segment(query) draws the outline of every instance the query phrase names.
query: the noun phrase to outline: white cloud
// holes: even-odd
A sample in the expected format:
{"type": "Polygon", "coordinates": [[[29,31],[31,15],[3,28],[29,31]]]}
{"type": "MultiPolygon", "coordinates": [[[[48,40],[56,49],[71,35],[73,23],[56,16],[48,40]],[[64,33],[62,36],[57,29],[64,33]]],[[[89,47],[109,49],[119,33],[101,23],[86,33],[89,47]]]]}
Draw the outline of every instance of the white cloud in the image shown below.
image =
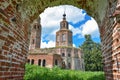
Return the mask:
{"type": "Polygon", "coordinates": [[[55,42],[53,41],[49,41],[48,43],[46,42],[41,41],[41,48],[44,48],[55,47],[55,42]]]}
{"type": "Polygon", "coordinates": [[[76,47],[75,43],[74,45],[73,43],[73,47],[76,47]]]}
{"type": "Polygon", "coordinates": [[[91,20],[89,20],[84,24],[80,27],[82,27],[82,35],[84,36],[86,34],[91,34],[92,37],[99,37],[99,33],[98,26],[96,22],[92,17],[91,20]]]}
{"type": "Polygon", "coordinates": [[[73,36],[77,35],[78,33],[80,35],[82,31],[81,31],[80,27],[75,28],[71,25],[69,25],[69,29],[73,32],[73,36]]]}
{"type": "Polygon", "coordinates": [[[41,20],[41,25],[43,25],[43,27],[49,27],[54,26],[52,27],[58,26],[60,21],[62,20],[62,16],[64,12],[64,8],[65,8],[66,16],[68,21],[71,22],[76,23],[76,22],[84,20],[85,18],[86,13],[82,13],[83,10],[73,6],[69,5],[60,5],[62,6],[48,7],[47,10],[46,8],[44,12],[40,14],[41,20]]]}

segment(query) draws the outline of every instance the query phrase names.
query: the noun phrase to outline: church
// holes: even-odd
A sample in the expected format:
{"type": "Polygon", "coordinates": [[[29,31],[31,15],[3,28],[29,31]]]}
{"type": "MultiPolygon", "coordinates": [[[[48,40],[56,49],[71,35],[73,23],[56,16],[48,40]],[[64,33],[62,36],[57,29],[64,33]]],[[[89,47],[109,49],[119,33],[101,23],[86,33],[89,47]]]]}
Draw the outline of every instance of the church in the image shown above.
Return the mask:
{"type": "Polygon", "coordinates": [[[29,54],[27,58],[28,58],[28,62],[29,64],[33,64],[44,67],[53,68],[54,66],[58,66],[65,69],[78,70],[83,70],[83,71],[85,70],[84,65],[84,58],[83,60],[84,55],[81,50],[82,49],[73,47],[72,31],[70,30],[69,29],[69,24],[66,19],[66,15],[64,12],[63,16],[63,20],[60,23],[60,28],[56,33],[56,46],[52,48],[40,48],[41,36],[41,32],[42,28],[40,22],[40,18],[34,21],[32,25],[31,32],[29,48],[29,54]]]}

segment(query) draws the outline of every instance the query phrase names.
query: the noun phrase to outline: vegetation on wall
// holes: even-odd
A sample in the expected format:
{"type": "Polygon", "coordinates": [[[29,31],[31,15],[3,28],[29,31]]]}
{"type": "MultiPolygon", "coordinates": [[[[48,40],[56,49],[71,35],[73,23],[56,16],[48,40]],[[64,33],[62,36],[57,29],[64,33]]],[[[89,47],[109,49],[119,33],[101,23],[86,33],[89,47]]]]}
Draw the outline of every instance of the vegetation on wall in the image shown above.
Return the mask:
{"type": "Polygon", "coordinates": [[[105,80],[105,77],[103,72],[85,72],[70,70],[63,70],[57,67],[56,67],[52,69],[41,67],[33,65],[31,65],[27,64],[26,67],[25,73],[24,80],[105,80]]]}
{"type": "Polygon", "coordinates": [[[101,45],[98,43],[93,42],[90,35],[85,35],[85,39],[86,39],[82,45],[80,47],[83,51],[84,55],[85,69],[87,71],[102,71],[103,70],[102,59],[101,45]]]}

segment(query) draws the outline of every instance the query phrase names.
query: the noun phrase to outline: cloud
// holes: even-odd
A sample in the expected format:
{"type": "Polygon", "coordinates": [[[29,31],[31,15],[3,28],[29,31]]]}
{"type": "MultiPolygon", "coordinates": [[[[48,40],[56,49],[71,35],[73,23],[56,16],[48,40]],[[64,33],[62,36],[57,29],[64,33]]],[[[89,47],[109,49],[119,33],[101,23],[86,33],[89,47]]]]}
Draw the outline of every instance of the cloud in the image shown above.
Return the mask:
{"type": "Polygon", "coordinates": [[[81,25],[82,29],[82,36],[84,36],[86,34],[90,34],[93,38],[98,37],[99,37],[99,31],[98,26],[96,22],[92,17],[90,21],[89,19],[85,24],[81,25]]]}
{"type": "Polygon", "coordinates": [[[76,28],[71,25],[69,25],[69,29],[73,32],[73,36],[74,36],[78,34],[80,35],[82,31],[81,31],[80,27],[78,27],[76,28]]]}
{"type": "Polygon", "coordinates": [[[74,45],[73,43],[73,47],[76,47],[75,43],[74,45]]]}
{"type": "Polygon", "coordinates": [[[76,22],[84,20],[85,18],[86,13],[83,13],[83,10],[73,6],[69,5],[60,5],[62,6],[48,7],[47,10],[46,8],[44,12],[40,14],[41,20],[41,25],[45,25],[42,27],[49,27],[53,26],[54,27],[59,25],[59,23],[62,19],[64,11],[64,8],[67,8],[65,9],[67,20],[70,22],[76,23],[76,22]]]}
{"type": "Polygon", "coordinates": [[[53,41],[49,41],[48,43],[46,42],[41,41],[41,48],[44,48],[55,47],[55,42],[53,41]]]}

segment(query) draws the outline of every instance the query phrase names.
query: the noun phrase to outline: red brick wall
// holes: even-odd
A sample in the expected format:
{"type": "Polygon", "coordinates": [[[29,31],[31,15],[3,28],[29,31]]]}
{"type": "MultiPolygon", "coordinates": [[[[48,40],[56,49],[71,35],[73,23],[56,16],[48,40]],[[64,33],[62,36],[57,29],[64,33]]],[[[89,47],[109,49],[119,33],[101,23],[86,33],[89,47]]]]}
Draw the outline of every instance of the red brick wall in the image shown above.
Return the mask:
{"type": "MultiPolygon", "coordinates": [[[[22,19],[21,14],[17,12],[17,2],[18,4],[20,0],[0,0],[0,80],[4,80],[10,79],[12,80],[17,79],[21,80],[23,79],[24,71],[24,66],[26,59],[26,54],[28,50],[28,42],[27,44],[28,38],[28,30],[29,30],[27,26],[28,26],[29,22],[24,20],[23,22],[22,19]]],[[[109,6],[108,7],[108,11],[106,11],[107,15],[105,17],[108,19],[104,19],[103,24],[103,26],[99,25],[100,32],[101,36],[102,46],[103,57],[105,74],[106,76],[106,80],[113,80],[120,79],[120,71],[118,70],[120,66],[120,47],[119,42],[120,36],[117,34],[120,34],[120,32],[118,29],[114,36],[113,31],[114,30],[116,26],[113,26],[111,19],[108,18],[109,14],[109,6]],[[116,39],[114,38],[115,36],[116,38],[116,39]]],[[[40,10],[41,5],[38,7],[39,11],[37,9],[35,15],[40,14],[44,8],[41,8],[40,10]]],[[[109,5],[112,5],[115,6],[114,1],[116,0],[109,0],[109,5]]],[[[30,20],[35,18],[31,16],[26,19],[30,20]]],[[[88,9],[88,10],[92,10],[91,8],[93,7],[94,9],[94,6],[88,7],[87,5],[88,9]]],[[[45,6],[47,4],[42,4],[42,6],[45,6]]],[[[96,18],[98,16],[99,18],[99,15],[96,14],[96,18]]],[[[49,0],[52,1],[54,4],[54,0],[49,0]]],[[[95,13],[97,12],[92,11],[95,13]]],[[[105,4],[108,5],[108,3],[105,4]]],[[[100,3],[99,6],[101,6],[100,3]]],[[[81,6],[81,1],[80,4],[81,6]]],[[[86,5],[85,3],[84,6],[86,5]]],[[[99,12],[101,13],[100,10],[99,12]]],[[[104,0],[100,0],[102,1],[104,0]]],[[[83,1],[82,3],[84,3],[83,1]]],[[[28,4],[27,6],[29,6],[28,4]]],[[[98,23],[100,23],[99,21],[98,23]]],[[[118,23],[117,25],[119,25],[118,23]]],[[[118,27],[119,29],[119,26],[118,27]]]]}
{"type": "Polygon", "coordinates": [[[115,22],[113,23],[115,24],[112,24],[106,20],[107,22],[108,23],[103,25],[105,26],[101,26],[106,28],[101,28],[100,32],[101,32],[102,49],[103,61],[105,74],[106,76],[106,80],[115,80],[120,79],[120,33],[119,28],[120,30],[120,24],[115,22]]]}
{"type": "MultiPolygon", "coordinates": [[[[102,44],[102,51],[103,59],[104,69],[106,77],[106,80],[116,80],[120,79],[120,25],[119,21],[120,23],[119,19],[120,20],[119,16],[108,17],[106,16],[110,15],[109,13],[107,13],[102,24],[104,25],[99,27],[100,31],[100,32],[102,44]],[[116,19],[114,18],[116,17],[116,19]]],[[[112,5],[109,5],[109,7],[108,12],[112,11],[114,13],[111,13],[112,16],[114,14],[116,9],[115,4],[117,1],[116,2],[112,3],[114,2],[110,3],[112,5]]],[[[119,10],[118,8],[117,10],[119,10]]],[[[118,15],[118,12],[117,13],[118,15]]]]}
{"type": "MultiPolygon", "coordinates": [[[[33,55],[35,54],[32,54],[28,56],[29,61],[30,59],[30,64],[32,59],[34,60],[34,64],[37,65],[38,65],[39,58],[40,59],[42,60],[40,61],[46,60],[46,66],[44,67],[49,67],[50,68],[54,67],[55,58],[56,59],[57,59],[59,63],[60,61],[60,65],[62,63],[62,59],[61,59],[60,55],[53,55],[41,54],[42,55],[37,54],[33,55]]],[[[41,64],[42,64],[42,63],[41,62],[41,64]]]]}
{"type": "Polygon", "coordinates": [[[49,65],[53,66],[53,55],[29,55],[28,58],[29,59],[31,60],[34,59],[34,64],[37,65],[38,65],[38,60],[41,59],[41,60],[45,59],[46,61],[46,66],[49,65]]]}
{"type": "Polygon", "coordinates": [[[60,67],[62,67],[62,59],[61,55],[55,54],[53,60],[54,62],[53,63],[55,66],[55,60],[57,60],[59,68],[60,67]]]}
{"type": "Polygon", "coordinates": [[[21,15],[18,11],[17,13],[17,7],[16,2],[18,1],[12,0],[11,2],[7,0],[0,0],[0,80],[23,80],[24,73],[25,69],[24,70],[25,66],[26,58],[26,54],[28,50],[28,30],[29,30],[27,26],[28,23],[26,21],[25,25],[23,21],[22,23],[21,15]]]}
{"type": "Polygon", "coordinates": [[[113,50],[112,58],[113,70],[112,68],[113,72],[113,76],[114,74],[113,79],[117,80],[115,79],[120,79],[120,23],[117,23],[114,27],[113,32],[113,36],[112,34],[113,39],[112,52],[113,50]]]}

